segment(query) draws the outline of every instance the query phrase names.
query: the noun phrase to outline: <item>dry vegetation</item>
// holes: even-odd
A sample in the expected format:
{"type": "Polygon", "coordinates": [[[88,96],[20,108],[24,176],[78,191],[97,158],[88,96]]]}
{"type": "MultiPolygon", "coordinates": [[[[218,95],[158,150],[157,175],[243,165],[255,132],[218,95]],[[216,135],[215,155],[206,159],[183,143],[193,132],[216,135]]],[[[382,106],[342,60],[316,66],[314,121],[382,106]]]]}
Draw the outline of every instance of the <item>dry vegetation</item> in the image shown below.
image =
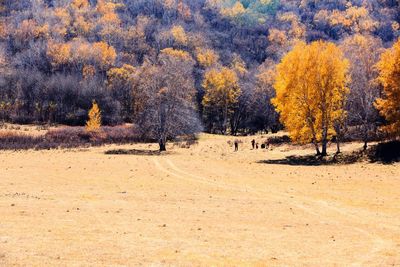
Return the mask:
{"type": "Polygon", "coordinates": [[[391,0],[350,0],[328,1],[300,0],[0,0],[0,215],[0,266],[58,266],[181,265],[222,266],[251,265],[282,266],[400,266],[400,212],[398,191],[400,179],[400,2],[391,0]],[[229,137],[210,134],[241,135],[248,137],[229,137]],[[37,126],[60,124],[69,126],[37,126]],[[275,134],[284,128],[287,133],[275,134]]]}
{"type": "MultiPolygon", "coordinates": [[[[0,152],[0,261],[0,266],[133,266],[137,265],[220,266],[254,265],[265,266],[394,266],[400,265],[400,209],[399,205],[400,163],[385,165],[360,160],[352,164],[344,164],[308,166],[305,161],[294,164],[282,164],[289,156],[305,157],[314,153],[312,146],[294,146],[281,141],[284,137],[274,137],[268,150],[250,150],[253,137],[260,143],[272,136],[252,136],[240,138],[240,151],[235,153],[228,143],[234,138],[203,134],[197,142],[169,144],[167,153],[159,153],[157,144],[113,145],[83,149],[12,152],[0,152]]],[[[360,149],[363,143],[348,143],[343,146],[344,154],[360,149]]]]}

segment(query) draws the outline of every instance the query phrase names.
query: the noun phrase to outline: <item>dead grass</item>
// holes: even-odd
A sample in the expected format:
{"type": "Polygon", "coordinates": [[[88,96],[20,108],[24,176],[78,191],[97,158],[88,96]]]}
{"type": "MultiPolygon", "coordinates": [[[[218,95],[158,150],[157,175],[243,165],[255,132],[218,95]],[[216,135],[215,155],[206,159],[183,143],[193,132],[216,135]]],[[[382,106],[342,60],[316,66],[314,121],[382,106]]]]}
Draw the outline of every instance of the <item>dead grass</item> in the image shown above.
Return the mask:
{"type": "MultiPolygon", "coordinates": [[[[363,161],[352,164],[307,166],[303,165],[257,164],[261,160],[279,160],[291,156],[306,156],[313,153],[312,148],[285,145],[273,146],[266,150],[251,150],[251,140],[258,137],[242,137],[238,153],[226,143],[231,137],[203,135],[189,149],[171,145],[167,148],[172,153],[159,156],[150,152],[157,150],[157,144],[109,145],[84,149],[40,151],[0,151],[0,266],[220,266],[396,266],[400,264],[400,210],[398,189],[400,185],[400,163],[385,165],[363,161]],[[108,151],[135,151],[127,154],[104,153],[108,151]]],[[[349,153],[363,147],[360,143],[344,144],[343,153],[349,153]]]]}

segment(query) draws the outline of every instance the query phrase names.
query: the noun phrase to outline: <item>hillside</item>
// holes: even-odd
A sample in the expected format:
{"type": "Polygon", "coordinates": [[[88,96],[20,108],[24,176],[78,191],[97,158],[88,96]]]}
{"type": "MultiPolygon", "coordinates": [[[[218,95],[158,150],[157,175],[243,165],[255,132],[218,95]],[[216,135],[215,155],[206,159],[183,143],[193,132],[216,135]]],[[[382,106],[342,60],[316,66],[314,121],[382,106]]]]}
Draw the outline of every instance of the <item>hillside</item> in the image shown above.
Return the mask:
{"type": "MultiPolygon", "coordinates": [[[[0,120],[16,123],[60,123],[72,125],[83,125],[93,100],[100,104],[103,124],[118,124],[124,122],[136,122],[150,129],[153,125],[145,125],[155,119],[156,110],[164,99],[179,104],[171,114],[186,114],[181,118],[177,115],[172,121],[181,123],[181,130],[185,127],[184,122],[190,122],[191,132],[201,130],[217,133],[227,133],[267,131],[281,129],[277,113],[269,101],[276,95],[273,87],[275,66],[297,41],[327,40],[336,43],[353,65],[364,61],[360,56],[371,54],[371,63],[375,64],[384,48],[390,47],[399,36],[399,5],[397,1],[346,1],[212,0],[140,0],[134,1],[110,0],[20,1],[1,0],[0,5],[0,120]],[[225,84],[233,94],[224,107],[216,92],[218,83],[225,84]]],[[[349,124],[357,125],[368,119],[374,125],[378,124],[376,116],[366,119],[367,115],[353,114],[360,109],[356,99],[349,99],[349,124]]],[[[363,70],[352,70],[352,81],[367,75],[363,70]]],[[[356,91],[358,84],[350,84],[351,89],[356,91]]],[[[380,93],[377,89],[373,100],[380,93]]]]}

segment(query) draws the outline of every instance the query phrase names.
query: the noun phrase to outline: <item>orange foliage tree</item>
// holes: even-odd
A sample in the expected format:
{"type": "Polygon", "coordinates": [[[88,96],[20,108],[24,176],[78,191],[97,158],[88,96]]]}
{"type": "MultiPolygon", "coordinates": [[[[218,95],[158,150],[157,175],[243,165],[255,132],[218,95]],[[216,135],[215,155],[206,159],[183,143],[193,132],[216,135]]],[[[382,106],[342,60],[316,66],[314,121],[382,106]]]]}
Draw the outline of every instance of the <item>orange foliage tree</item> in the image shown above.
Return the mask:
{"type": "Polygon", "coordinates": [[[101,124],[101,112],[97,103],[94,101],[92,102],[92,107],[89,111],[88,115],[89,119],[86,123],[86,130],[89,132],[95,132],[100,130],[101,124]]]}
{"type": "Polygon", "coordinates": [[[398,138],[400,134],[400,80],[399,76],[400,70],[400,40],[398,40],[393,46],[392,48],[383,53],[381,58],[377,65],[379,72],[379,80],[383,88],[384,92],[384,96],[376,101],[376,106],[380,113],[386,120],[389,124],[381,128],[386,132],[393,137],[398,138]]]}
{"type": "Polygon", "coordinates": [[[212,69],[206,72],[202,86],[203,86],[205,93],[202,103],[204,107],[205,114],[211,118],[219,118],[217,122],[223,133],[226,133],[229,119],[235,106],[238,102],[241,91],[238,78],[236,72],[223,66],[223,69],[212,69]]]}
{"type": "Polygon", "coordinates": [[[317,41],[308,45],[304,43],[298,43],[291,52],[288,53],[277,67],[277,74],[274,86],[276,92],[276,96],[272,101],[280,115],[280,119],[290,134],[293,141],[303,143],[311,141],[315,146],[318,155],[327,156],[327,143],[330,137],[336,135],[335,128],[335,124],[343,120],[345,115],[344,106],[348,89],[346,85],[348,81],[348,62],[343,56],[341,51],[335,44],[321,41],[317,41]],[[322,152],[319,148],[319,143],[322,143],[322,152]]]}

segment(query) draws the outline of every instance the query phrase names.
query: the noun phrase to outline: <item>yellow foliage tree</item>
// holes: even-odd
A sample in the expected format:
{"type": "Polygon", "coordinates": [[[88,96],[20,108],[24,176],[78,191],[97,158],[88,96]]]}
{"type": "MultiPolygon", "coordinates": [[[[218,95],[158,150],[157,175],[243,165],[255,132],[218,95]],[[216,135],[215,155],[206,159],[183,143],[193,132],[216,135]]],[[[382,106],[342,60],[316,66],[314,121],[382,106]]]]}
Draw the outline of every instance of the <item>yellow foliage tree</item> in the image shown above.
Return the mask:
{"type": "Polygon", "coordinates": [[[84,79],[93,78],[95,76],[96,72],[96,68],[94,66],[90,65],[84,65],[82,71],[82,75],[84,79]]]}
{"type": "Polygon", "coordinates": [[[117,4],[110,1],[100,0],[98,0],[97,5],[97,10],[102,16],[100,20],[101,23],[106,24],[119,24],[120,20],[116,12],[115,12],[118,7],[122,6],[122,4],[117,4]]]}
{"type": "Polygon", "coordinates": [[[94,101],[92,102],[92,107],[89,111],[88,115],[89,119],[86,123],[86,131],[91,132],[96,132],[100,130],[101,124],[101,112],[97,103],[94,101]]]}
{"type": "Polygon", "coordinates": [[[117,56],[115,49],[104,42],[97,42],[93,44],[93,50],[97,56],[96,60],[99,65],[102,69],[105,69],[114,64],[117,56]]]}
{"type": "Polygon", "coordinates": [[[90,6],[88,5],[90,5],[88,0],[74,0],[71,2],[71,6],[77,9],[86,8],[90,6]]]}
{"type": "Polygon", "coordinates": [[[400,134],[400,81],[399,77],[400,69],[400,38],[393,46],[392,48],[383,53],[380,60],[377,65],[379,71],[379,75],[378,79],[383,87],[384,93],[384,97],[377,100],[376,102],[376,106],[380,113],[386,120],[389,124],[381,128],[386,132],[392,136],[397,138],[400,134]]]}
{"type": "Polygon", "coordinates": [[[107,87],[114,98],[118,100],[121,104],[121,116],[124,118],[129,119],[132,115],[134,107],[138,105],[140,101],[140,95],[134,90],[134,86],[135,81],[134,76],[137,71],[132,65],[125,64],[121,67],[111,68],[107,73],[107,87]]]}
{"type": "Polygon", "coordinates": [[[321,41],[317,41],[308,45],[302,42],[295,45],[294,49],[285,56],[277,67],[277,74],[274,86],[276,92],[276,96],[272,101],[277,110],[280,114],[280,120],[285,126],[294,142],[302,143],[311,142],[314,144],[318,154],[325,156],[327,153],[327,143],[330,137],[335,136],[335,125],[343,120],[345,116],[344,105],[349,90],[346,85],[348,81],[348,69],[349,63],[343,56],[342,52],[335,44],[321,41]],[[322,152],[319,148],[319,143],[322,143],[322,152]]]}
{"type": "Polygon", "coordinates": [[[233,111],[235,105],[238,101],[239,97],[241,94],[241,90],[239,85],[238,78],[235,71],[234,71],[225,67],[221,69],[212,69],[206,72],[202,86],[203,86],[205,93],[202,103],[205,109],[205,113],[210,114],[210,117],[215,117],[213,116],[221,117],[221,129],[224,134],[227,129],[228,120],[233,111]]]}
{"type": "Polygon", "coordinates": [[[51,60],[52,66],[56,68],[57,67],[69,63],[71,56],[71,45],[68,43],[56,43],[52,41],[49,41],[47,45],[47,55],[51,60]]]}
{"type": "Polygon", "coordinates": [[[202,50],[203,49],[198,49],[197,52],[197,56],[196,54],[197,61],[201,67],[206,68],[212,67],[218,63],[219,57],[217,53],[210,49],[206,49],[202,50]]]}
{"type": "Polygon", "coordinates": [[[161,54],[167,55],[170,56],[177,58],[183,61],[187,61],[192,60],[192,59],[189,53],[185,51],[177,49],[170,48],[166,48],[162,50],[161,49],[161,54]]]}
{"type": "Polygon", "coordinates": [[[184,29],[182,26],[178,25],[179,26],[173,26],[171,30],[171,34],[173,37],[175,42],[179,45],[183,46],[187,45],[188,41],[188,38],[184,29]]]}
{"type": "Polygon", "coordinates": [[[243,5],[240,1],[238,1],[230,8],[223,8],[221,11],[222,15],[232,17],[236,17],[241,15],[245,13],[246,11],[246,10],[243,5]]]}

